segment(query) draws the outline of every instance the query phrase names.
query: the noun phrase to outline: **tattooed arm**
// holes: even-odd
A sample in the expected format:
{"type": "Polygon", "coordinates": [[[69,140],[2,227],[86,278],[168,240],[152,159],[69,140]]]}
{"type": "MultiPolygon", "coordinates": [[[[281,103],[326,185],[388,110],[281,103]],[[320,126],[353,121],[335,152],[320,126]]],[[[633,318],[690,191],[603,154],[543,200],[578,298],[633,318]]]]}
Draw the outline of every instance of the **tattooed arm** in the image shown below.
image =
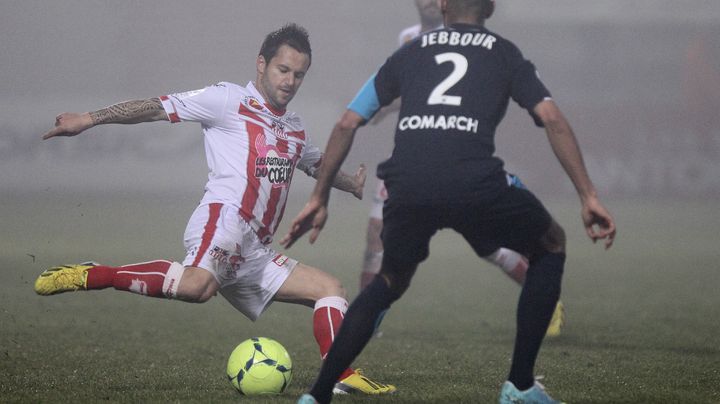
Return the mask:
{"type": "MultiPolygon", "coordinates": [[[[361,165],[354,175],[349,174],[339,170],[332,183],[332,187],[352,194],[358,199],[362,200],[365,181],[366,179],[366,169],[364,165],[361,165]]],[[[316,179],[317,179],[320,170],[315,170],[311,176],[316,179]]]]}
{"type": "Polygon", "coordinates": [[[83,113],[64,113],[56,116],[55,127],[44,135],[43,139],[59,136],[74,136],[96,125],[113,123],[124,124],[132,124],[162,120],[169,120],[158,97],[148,99],[127,101],[118,103],[96,111],[83,113]]]}

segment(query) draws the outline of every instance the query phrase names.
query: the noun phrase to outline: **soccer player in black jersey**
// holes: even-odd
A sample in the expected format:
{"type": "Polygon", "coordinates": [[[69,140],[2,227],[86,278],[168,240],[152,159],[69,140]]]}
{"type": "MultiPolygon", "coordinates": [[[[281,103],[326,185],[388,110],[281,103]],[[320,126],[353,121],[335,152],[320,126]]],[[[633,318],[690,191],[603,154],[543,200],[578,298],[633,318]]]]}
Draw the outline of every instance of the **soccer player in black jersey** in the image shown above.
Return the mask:
{"type": "Polygon", "coordinates": [[[371,337],[377,319],[405,292],[419,263],[427,258],[430,238],[441,228],[450,228],[460,233],[481,257],[502,246],[523,253],[531,262],[518,304],[516,340],[508,379],[502,386],[499,402],[556,403],[534,379],[533,368],[547,326],[559,296],[565,257],[565,233],[529,190],[508,186],[502,160],[495,156],[494,135],[511,98],[528,111],[537,125],[545,128],[552,149],[577,190],[582,206],[581,215],[588,235],[593,241],[604,240],[606,249],[612,245],[616,232],[614,219],[598,198],[587,172],[573,131],[538,76],[532,63],[526,60],[514,44],[483,26],[495,7],[492,0],[441,0],[445,28],[425,33],[395,52],[359,92],[335,126],[330,137],[318,182],[309,201],[294,221],[281,243],[289,247],[303,234],[310,231],[310,242],[314,242],[325,223],[331,182],[350,149],[357,128],[371,118],[376,111],[400,96],[401,104],[392,156],[378,166],[378,177],[384,180],[389,195],[383,211],[384,220],[383,243],[385,252],[380,273],[360,294],[350,306],[343,324],[310,392],[299,399],[303,403],[329,403],[336,378],[361,351],[371,337]]]}

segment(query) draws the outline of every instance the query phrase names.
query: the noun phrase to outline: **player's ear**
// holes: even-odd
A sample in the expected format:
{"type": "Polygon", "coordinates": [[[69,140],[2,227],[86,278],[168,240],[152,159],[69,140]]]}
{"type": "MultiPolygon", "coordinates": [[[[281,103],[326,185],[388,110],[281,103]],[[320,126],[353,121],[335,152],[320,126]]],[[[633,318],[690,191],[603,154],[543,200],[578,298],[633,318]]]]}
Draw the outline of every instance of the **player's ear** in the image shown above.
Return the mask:
{"type": "Polygon", "coordinates": [[[257,74],[262,74],[267,66],[266,60],[265,60],[264,56],[260,55],[258,55],[256,62],[257,74]]]}

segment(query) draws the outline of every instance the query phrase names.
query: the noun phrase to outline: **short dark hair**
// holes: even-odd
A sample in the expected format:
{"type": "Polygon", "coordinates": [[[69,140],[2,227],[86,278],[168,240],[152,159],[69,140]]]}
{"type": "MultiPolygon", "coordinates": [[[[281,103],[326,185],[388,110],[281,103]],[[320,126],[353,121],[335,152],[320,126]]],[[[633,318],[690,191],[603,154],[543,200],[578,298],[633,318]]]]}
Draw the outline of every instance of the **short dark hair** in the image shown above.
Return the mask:
{"type": "Polygon", "coordinates": [[[306,29],[294,23],[288,23],[279,29],[268,34],[262,44],[259,53],[264,58],[267,63],[276,55],[279,48],[283,45],[287,45],[302,53],[307,54],[311,62],[312,58],[312,53],[309,39],[309,35],[306,29]]]}

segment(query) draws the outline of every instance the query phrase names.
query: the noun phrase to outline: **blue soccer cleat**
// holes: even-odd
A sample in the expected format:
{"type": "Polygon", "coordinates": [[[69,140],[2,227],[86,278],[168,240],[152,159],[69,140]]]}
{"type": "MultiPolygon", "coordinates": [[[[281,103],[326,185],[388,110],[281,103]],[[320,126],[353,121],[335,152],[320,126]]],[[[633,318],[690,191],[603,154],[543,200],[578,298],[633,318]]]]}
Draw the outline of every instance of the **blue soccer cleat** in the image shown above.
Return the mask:
{"type": "Polygon", "coordinates": [[[500,393],[499,404],[563,404],[559,401],[554,399],[547,394],[543,385],[536,381],[532,387],[523,391],[518,390],[512,382],[506,381],[503,385],[500,393]]]}
{"type": "Polygon", "coordinates": [[[318,404],[318,403],[312,395],[308,394],[304,394],[298,399],[297,404],[318,404]]]}

